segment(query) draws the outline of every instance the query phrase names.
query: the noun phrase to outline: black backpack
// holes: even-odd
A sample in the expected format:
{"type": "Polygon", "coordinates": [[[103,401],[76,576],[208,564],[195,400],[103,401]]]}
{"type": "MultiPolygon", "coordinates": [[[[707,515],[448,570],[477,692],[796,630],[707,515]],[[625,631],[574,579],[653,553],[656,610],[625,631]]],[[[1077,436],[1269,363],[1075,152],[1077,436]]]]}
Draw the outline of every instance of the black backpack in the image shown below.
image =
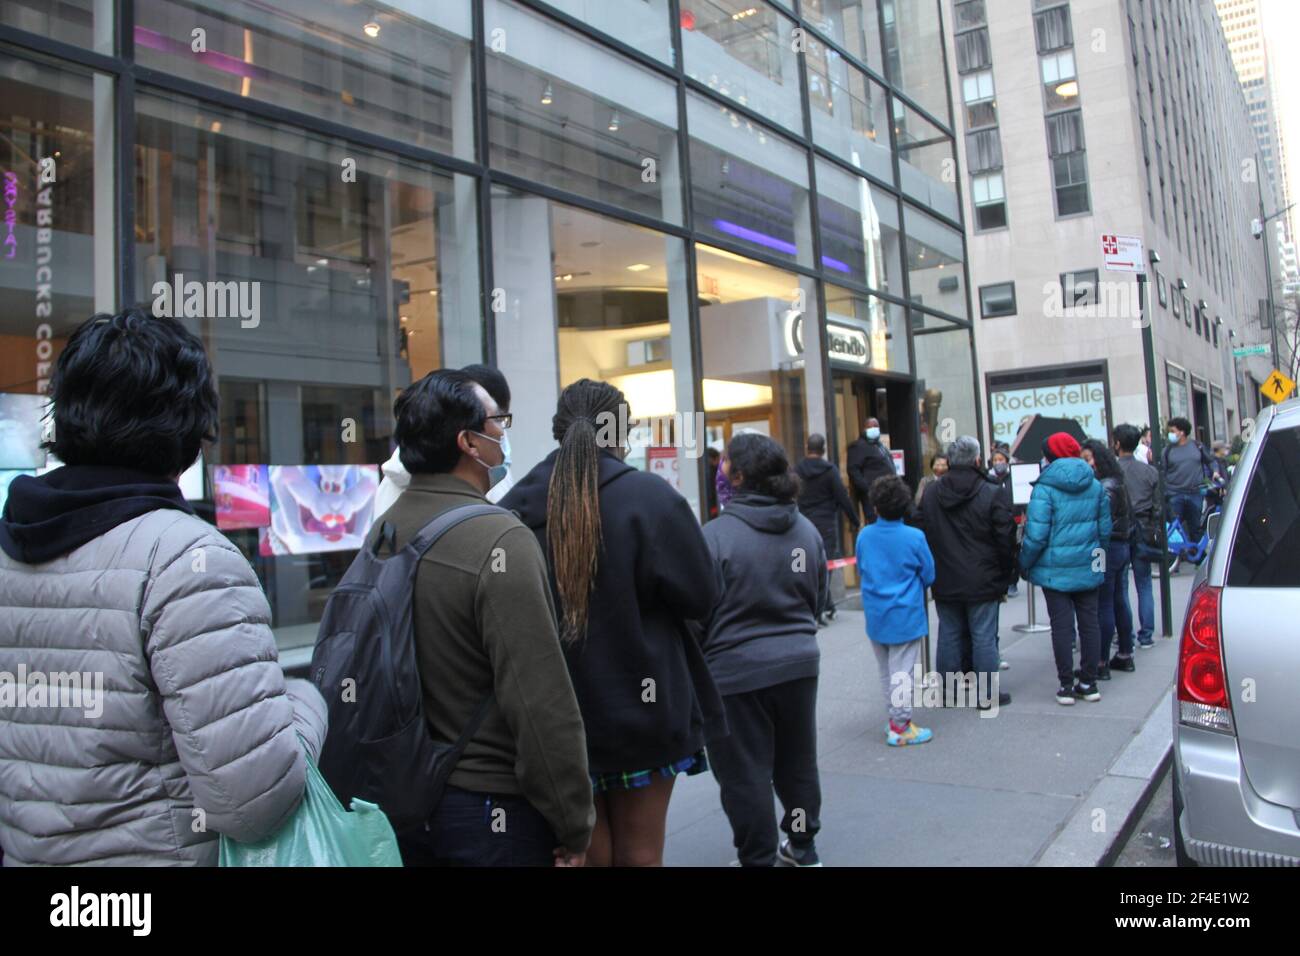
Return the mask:
{"type": "Polygon", "coordinates": [[[400,550],[395,549],[395,528],[385,521],[371,544],[361,550],[328,600],[319,629],[311,663],[311,677],[328,706],[329,729],[318,760],[319,769],[345,807],[355,796],[379,805],[397,833],[419,829],[438,806],[448,778],[493,701],[492,693],[482,701],[455,744],[437,743],[430,734],[423,708],[422,686],[417,667],[413,618],[413,596],[416,573],[422,556],[442,535],[463,521],[482,515],[508,513],[492,504],[458,506],[438,514],[400,550]],[[379,557],[386,543],[391,557],[379,557]]]}

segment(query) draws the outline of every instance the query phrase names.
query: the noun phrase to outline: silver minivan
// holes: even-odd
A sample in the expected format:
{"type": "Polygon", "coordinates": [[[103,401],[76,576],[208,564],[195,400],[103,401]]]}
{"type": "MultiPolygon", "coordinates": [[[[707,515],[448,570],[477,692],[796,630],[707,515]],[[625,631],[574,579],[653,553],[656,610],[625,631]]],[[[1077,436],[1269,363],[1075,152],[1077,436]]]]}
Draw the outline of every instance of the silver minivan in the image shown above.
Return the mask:
{"type": "Polygon", "coordinates": [[[1300,866],[1300,399],[1263,410],[1238,465],[1221,515],[1212,520],[1213,551],[1196,573],[1181,636],[1173,717],[1173,793],[1176,855],[1179,865],[1300,866]]]}

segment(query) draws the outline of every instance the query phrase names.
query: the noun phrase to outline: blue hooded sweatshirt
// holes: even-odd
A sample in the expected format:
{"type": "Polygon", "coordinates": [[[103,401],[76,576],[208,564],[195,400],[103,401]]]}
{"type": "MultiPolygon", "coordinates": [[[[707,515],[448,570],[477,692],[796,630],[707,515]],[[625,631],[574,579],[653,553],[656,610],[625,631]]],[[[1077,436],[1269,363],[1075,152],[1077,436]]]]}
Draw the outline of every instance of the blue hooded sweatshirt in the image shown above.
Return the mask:
{"type": "Polygon", "coordinates": [[[1027,511],[1024,537],[1020,554],[1021,565],[1028,580],[1042,587],[1065,592],[1079,592],[1099,587],[1105,578],[1102,561],[1111,530],[1111,519],[1108,500],[1090,465],[1078,458],[1062,458],[1049,463],[1035,483],[1027,511]]]}

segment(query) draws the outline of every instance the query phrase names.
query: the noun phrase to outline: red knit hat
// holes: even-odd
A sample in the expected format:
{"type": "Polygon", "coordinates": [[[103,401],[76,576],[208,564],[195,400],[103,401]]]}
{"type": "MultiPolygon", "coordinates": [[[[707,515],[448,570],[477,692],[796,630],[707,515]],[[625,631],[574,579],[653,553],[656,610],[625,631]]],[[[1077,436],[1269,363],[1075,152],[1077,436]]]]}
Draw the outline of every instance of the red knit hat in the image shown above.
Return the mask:
{"type": "Polygon", "coordinates": [[[1067,432],[1058,432],[1049,436],[1044,443],[1045,454],[1051,460],[1062,458],[1080,457],[1081,447],[1078,441],[1067,432]]]}

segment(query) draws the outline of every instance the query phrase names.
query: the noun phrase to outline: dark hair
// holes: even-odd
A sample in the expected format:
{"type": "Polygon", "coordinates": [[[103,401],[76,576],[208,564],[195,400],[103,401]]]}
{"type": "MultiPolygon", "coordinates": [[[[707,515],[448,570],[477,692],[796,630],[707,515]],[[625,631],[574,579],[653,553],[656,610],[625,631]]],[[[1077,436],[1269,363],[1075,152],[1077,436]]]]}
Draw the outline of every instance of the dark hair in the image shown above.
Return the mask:
{"type": "Polygon", "coordinates": [[[42,446],[68,465],[116,466],[167,477],[178,475],[195,462],[203,443],[215,441],[219,422],[219,399],[203,343],[178,321],[136,307],[114,315],[100,312],[76,328],[59,356],[50,384],[49,398],[53,405],[54,433],[42,446]]]}
{"type": "Polygon", "coordinates": [[[826,449],[826,441],[824,436],[817,433],[813,433],[808,437],[806,445],[807,450],[810,454],[819,455],[824,454],[826,449]]]}
{"type": "Polygon", "coordinates": [[[887,520],[897,520],[905,515],[912,501],[912,494],[904,481],[900,477],[887,475],[875,479],[870,486],[869,497],[873,508],[879,516],[887,520]]]}
{"type": "Polygon", "coordinates": [[[460,369],[476,383],[485,389],[497,404],[501,412],[508,412],[511,404],[511,392],[506,377],[499,369],[483,364],[472,364],[460,369]]]}
{"type": "Polygon", "coordinates": [[[1082,446],[1092,454],[1094,462],[1094,471],[1099,479],[1112,478],[1123,479],[1123,472],[1115,455],[1104,441],[1093,438],[1085,440],[1082,446]]]}
{"type": "Polygon", "coordinates": [[[932,456],[930,463],[930,468],[933,472],[934,465],[940,458],[951,465],[951,463],[946,453],[939,453],[932,456]]]}
{"type": "Polygon", "coordinates": [[[1126,453],[1133,453],[1140,442],[1141,434],[1137,427],[1130,424],[1121,424],[1114,429],[1113,436],[1120,449],[1126,453]]]}
{"type": "Polygon", "coordinates": [[[994,448],[990,455],[990,464],[992,463],[992,459],[997,456],[1002,456],[1009,464],[1011,460],[1009,449],[999,446],[994,448]]]}
{"type": "Polygon", "coordinates": [[[793,501],[798,493],[798,478],[791,470],[785,450],[780,444],[768,436],[756,433],[743,433],[733,437],[728,446],[728,453],[732,474],[740,473],[741,478],[740,491],[772,497],[783,502],[793,501]]]}
{"type": "Polygon", "coordinates": [[[595,579],[602,542],[599,497],[599,444],[596,432],[606,429],[609,416],[619,417],[619,408],[627,405],[623,393],[611,384],[583,378],[566,387],[561,393],[552,422],[552,435],[561,444],[548,485],[547,510],[547,540],[562,611],[562,639],[571,643],[585,636],[591,592],[595,579]]]}
{"type": "Polygon", "coordinates": [[[1168,420],[1168,424],[1170,428],[1176,428],[1180,430],[1185,434],[1190,436],[1192,433],[1192,426],[1189,420],[1183,417],[1175,417],[1168,420]]]}
{"type": "Polygon", "coordinates": [[[476,382],[464,371],[441,369],[429,373],[406,388],[394,403],[395,427],[394,438],[399,447],[401,464],[412,474],[448,472],[456,466],[462,454],[458,445],[458,436],[464,430],[481,430],[485,423],[486,409],[475,389],[476,382]]]}

